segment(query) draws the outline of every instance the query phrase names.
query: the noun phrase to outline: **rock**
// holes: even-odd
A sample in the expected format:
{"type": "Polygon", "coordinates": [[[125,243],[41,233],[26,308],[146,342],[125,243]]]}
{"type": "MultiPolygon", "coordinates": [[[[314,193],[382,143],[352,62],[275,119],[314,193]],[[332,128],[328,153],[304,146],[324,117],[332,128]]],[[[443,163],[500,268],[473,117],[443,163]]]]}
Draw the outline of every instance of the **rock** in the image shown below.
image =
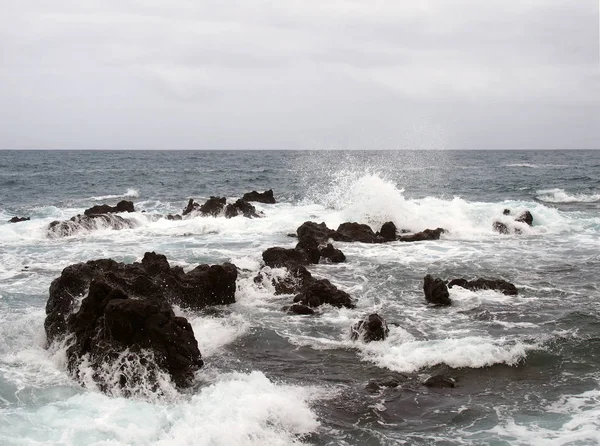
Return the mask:
{"type": "Polygon", "coordinates": [[[351,332],[351,340],[358,340],[360,339],[366,342],[385,340],[389,333],[389,329],[386,322],[382,317],[375,313],[367,316],[352,327],[351,332]]]}
{"type": "Polygon", "coordinates": [[[424,284],[423,288],[425,296],[426,301],[433,304],[437,306],[446,306],[451,305],[452,301],[449,297],[449,293],[448,289],[446,285],[442,280],[438,278],[435,279],[429,274],[424,277],[424,284]]]}
{"type": "Polygon", "coordinates": [[[399,374],[393,374],[381,378],[371,379],[365,387],[366,390],[372,393],[375,393],[381,391],[381,388],[385,387],[390,388],[396,388],[405,381],[406,381],[407,377],[403,375],[399,374]]]}
{"type": "Polygon", "coordinates": [[[294,294],[298,293],[314,280],[311,274],[304,266],[298,265],[294,265],[287,267],[288,273],[284,279],[276,278],[272,280],[276,295],[285,294],[294,294]]]}
{"type": "Polygon", "coordinates": [[[354,308],[355,306],[349,294],[338,289],[326,279],[312,280],[294,299],[294,303],[300,303],[314,308],[324,304],[329,304],[336,307],[354,308]]]}
{"type": "Polygon", "coordinates": [[[182,220],[182,216],[178,214],[172,215],[174,214],[169,214],[164,217],[168,220],[174,220],[179,221],[177,220],[182,220]]]}
{"type": "Polygon", "coordinates": [[[133,201],[121,200],[115,207],[104,204],[102,205],[97,205],[85,210],[83,214],[87,216],[103,214],[114,213],[131,212],[135,212],[133,201]]]}
{"type": "Polygon", "coordinates": [[[533,224],[533,217],[529,210],[527,210],[523,212],[514,220],[517,222],[525,223],[530,226],[534,225],[533,224]]]}
{"type": "Polygon", "coordinates": [[[313,240],[317,241],[317,245],[326,244],[329,240],[333,238],[337,231],[332,230],[327,227],[325,223],[318,224],[313,222],[307,221],[297,228],[297,235],[300,244],[308,240],[312,241],[313,240]]]}
{"type": "Polygon", "coordinates": [[[94,260],[68,266],[62,271],[61,276],[52,282],[46,307],[45,327],[48,340],[52,342],[56,337],[66,335],[65,319],[74,310],[77,296],[83,295],[93,280],[105,282],[110,287],[122,290],[128,296],[161,302],[165,302],[194,310],[200,310],[208,306],[235,303],[237,268],[231,262],[220,265],[200,265],[186,274],[180,266],[171,268],[165,256],[148,251],[140,263],[126,264],[109,259],[94,260]]]}
{"type": "Polygon", "coordinates": [[[378,237],[368,225],[354,222],[348,222],[346,223],[342,223],[338,228],[333,238],[338,241],[370,243],[380,243],[384,241],[381,237],[378,237]]]}
{"type": "Polygon", "coordinates": [[[126,219],[120,216],[111,214],[93,214],[85,216],[78,215],[66,221],[54,221],[50,223],[47,229],[48,235],[52,237],[66,237],[82,231],[89,231],[109,228],[114,230],[118,230],[137,227],[137,221],[126,219]]]}
{"type": "Polygon", "coordinates": [[[332,244],[327,244],[327,246],[320,249],[320,257],[328,260],[333,263],[338,263],[345,262],[346,258],[342,251],[338,249],[334,248],[332,244]]]}
{"type": "Polygon", "coordinates": [[[120,289],[100,280],[95,279],[90,282],[88,294],[83,300],[78,311],[69,315],[66,322],[66,332],[71,338],[71,344],[67,350],[67,367],[72,376],[85,382],[79,371],[80,364],[85,360],[85,367],[91,367],[94,371],[93,378],[104,392],[111,392],[113,385],[130,389],[142,380],[150,380],[150,384],[156,385],[157,370],[166,371],[177,386],[186,388],[193,382],[194,373],[204,364],[191,326],[185,318],[176,316],[168,303],[164,300],[141,297],[132,298],[120,289]],[[112,373],[105,373],[109,368],[112,373]]]}
{"type": "Polygon", "coordinates": [[[424,385],[428,387],[439,388],[456,388],[456,380],[452,377],[448,375],[444,374],[440,374],[438,375],[434,375],[430,377],[424,381],[424,385]]]}
{"type": "Polygon", "coordinates": [[[228,219],[236,216],[241,215],[248,218],[256,218],[261,216],[257,212],[255,207],[248,202],[242,199],[238,199],[234,204],[228,204],[225,208],[225,215],[228,219]]]}
{"type": "Polygon", "coordinates": [[[510,232],[506,224],[497,221],[495,222],[494,222],[492,226],[494,231],[504,235],[509,234],[510,232]]]}
{"type": "Polygon", "coordinates": [[[25,221],[29,221],[30,219],[30,217],[20,217],[16,216],[7,221],[10,223],[16,223],[25,221]]]}
{"type": "Polygon", "coordinates": [[[379,234],[384,240],[389,241],[395,241],[397,238],[397,230],[396,225],[392,222],[391,221],[383,224],[379,234]]]}
{"type": "Polygon", "coordinates": [[[511,214],[511,210],[509,209],[504,209],[503,211],[503,215],[509,215],[511,214]]]}
{"type": "Polygon", "coordinates": [[[438,240],[443,233],[448,232],[442,228],[437,228],[433,230],[429,229],[425,229],[424,231],[415,233],[410,235],[402,236],[398,237],[398,241],[409,242],[421,241],[430,240],[438,240]]]}
{"type": "Polygon", "coordinates": [[[307,257],[309,263],[318,264],[321,256],[321,251],[320,251],[318,242],[314,238],[310,236],[306,236],[296,245],[295,250],[301,251],[305,253],[307,257]]]}
{"type": "Polygon", "coordinates": [[[296,303],[287,308],[287,314],[307,315],[311,315],[315,314],[315,311],[311,308],[305,305],[296,303]]]}
{"type": "Polygon", "coordinates": [[[308,258],[305,252],[301,250],[291,249],[279,247],[273,247],[266,250],[262,253],[263,260],[267,266],[274,268],[281,267],[291,267],[299,265],[308,265],[309,263],[308,258]]]}
{"type": "Polygon", "coordinates": [[[272,204],[276,203],[273,193],[272,188],[262,193],[255,191],[250,192],[243,195],[242,199],[248,202],[258,202],[268,204],[272,204]]]}
{"type": "Polygon", "coordinates": [[[450,280],[447,287],[451,288],[455,285],[474,291],[477,290],[487,289],[499,291],[507,295],[517,295],[518,291],[514,284],[508,282],[502,279],[484,279],[480,278],[475,280],[469,281],[463,278],[450,280]]]}
{"type": "Polygon", "coordinates": [[[198,210],[204,215],[209,215],[215,217],[221,214],[226,204],[226,197],[217,197],[211,196],[204,204],[198,207],[198,210]]]}
{"type": "Polygon", "coordinates": [[[183,216],[187,215],[197,210],[200,206],[198,203],[194,202],[193,198],[190,198],[187,205],[182,212],[183,216]]]}

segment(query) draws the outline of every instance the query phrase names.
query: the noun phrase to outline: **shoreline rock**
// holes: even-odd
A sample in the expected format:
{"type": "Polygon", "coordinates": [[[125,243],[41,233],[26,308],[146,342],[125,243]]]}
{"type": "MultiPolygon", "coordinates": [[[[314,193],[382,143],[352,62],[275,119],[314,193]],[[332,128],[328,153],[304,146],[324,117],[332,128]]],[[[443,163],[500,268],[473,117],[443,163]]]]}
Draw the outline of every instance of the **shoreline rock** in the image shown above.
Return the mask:
{"type": "Polygon", "coordinates": [[[85,210],[84,213],[85,216],[98,215],[102,214],[130,212],[135,212],[134,205],[132,201],[123,200],[118,202],[116,206],[112,206],[105,204],[97,205],[85,210]]]}
{"type": "Polygon", "coordinates": [[[255,191],[250,192],[243,195],[242,200],[249,202],[258,202],[266,204],[276,204],[272,188],[262,193],[255,191]]]}

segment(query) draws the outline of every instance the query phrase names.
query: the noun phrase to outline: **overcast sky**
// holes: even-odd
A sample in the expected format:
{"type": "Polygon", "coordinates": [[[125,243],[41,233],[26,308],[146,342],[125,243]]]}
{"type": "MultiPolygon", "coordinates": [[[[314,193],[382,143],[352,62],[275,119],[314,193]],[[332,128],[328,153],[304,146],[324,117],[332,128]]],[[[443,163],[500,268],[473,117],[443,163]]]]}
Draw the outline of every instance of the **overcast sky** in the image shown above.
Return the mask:
{"type": "Polygon", "coordinates": [[[0,0],[0,148],[267,149],[368,149],[587,148],[600,149],[599,0],[81,0],[0,0]]]}

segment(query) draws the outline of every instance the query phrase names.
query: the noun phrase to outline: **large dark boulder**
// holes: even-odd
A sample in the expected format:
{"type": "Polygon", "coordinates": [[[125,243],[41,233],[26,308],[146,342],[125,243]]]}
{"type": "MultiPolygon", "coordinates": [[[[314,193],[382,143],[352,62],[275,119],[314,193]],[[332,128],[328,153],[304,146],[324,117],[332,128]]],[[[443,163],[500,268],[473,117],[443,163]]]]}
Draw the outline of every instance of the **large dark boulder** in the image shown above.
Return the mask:
{"type": "Polygon", "coordinates": [[[262,216],[257,213],[256,209],[253,205],[246,201],[242,199],[238,199],[234,204],[228,204],[225,208],[225,215],[228,219],[236,216],[241,215],[248,218],[256,218],[262,216]]]}
{"type": "Polygon", "coordinates": [[[294,299],[294,303],[300,303],[314,308],[324,304],[329,304],[336,307],[354,308],[355,306],[349,294],[337,288],[327,279],[321,279],[319,280],[314,280],[307,285],[294,299]]]}
{"type": "Polygon", "coordinates": [[[101,229],[108,229],[119,230],[137,227],[138,223],[133,220],[124,218],[120,216],[108,213],[110,214],[105,214],[77,215],[66,221],[53,221],[48,225],[47,232],[50,237],[63,237],[70,236],[83,231],[91,231],[101,229]]]}
{"type": "Polygon", "coordinates": [[[318,244],[316,245],[327,244],[329,240],[334,238],[336,231],[328,228],[324,222],[318,224],[314,222],[308,221],[297,228],[297,234],[299,243],[303,243],[307,241],[307,240],[313,243],[313,239],[318,244]]]}
{"type": "Polygon", "coordinates": [[[504,235],[506,235],[510,233],[510,231],[507,225],[501,222],[497,221],[493,223],[492,227],[494,231],[504,235]]]}
{"type": "Polygon", "coordinates": [[[291,267],[299,265],[308,265],[309,263],[307,255],[303,250],[291,249],[279,247],[272,247],[264,251],[262,255],[264,261],[266,265],[273,268],[282,267],[291,267]]]}
{"type": "Polygon", "coordinates": [[[499,291],[507,295],[517,295],[518,291],[514,284],[508,282],[502,279],[486,279],[480,278],[475,280],[469,281],[463,278],[450,280],[447,287],[451,288],[455,285],[459,286],[463,288],[475,291],[478,290],[483,290],[487,289],[499,291]]]}
{"type": "Polygon", "coordinates": [[[410,235],[406,235],[398,237],[398,241],[409,242],[421,241],[432,240],[438,240],[443,233],[448,232],[442,228],[437,228],[435,229],[425,229],[424,231],[415,233],[410,235]]]}
{"type": "Polygon", "coordinates": [[[351,332],[351,340],[357,340],[361,339],[366,342],[385,340],[389,333],[389,329],[385,320],[376,313],[367,316],[352,327],[351,332]]]}
{"type": "Polygon", "coordinates": [[[200,206],[199,204],[195,202],[193,198],[190,198],[187,205],[186,206],[182,212],[182,216],[184,216],[198,210],[200,206]]]}
{"type": "Polygon", "coordinates": [[[203,364],[192,328],[185,318],[176,316],[165,299],[128,296],[123,290],[102,280],[93,279],[89,284],[88,295],[82,300],[80,308],[66,319],[66,334],[70,336],[67,352],[67,367],[72,376],[84,382],[80,369],[82,362],[94,371],[92,376],[102,390],[111,393],[116,386],[126,390],[121,394],[130,395],[141,381],[150,386],[156,386],[158,372],[163,371],[168,373],[175,384],[180,387],[188,387],[192,382],[195,373],[203,364]]]}
{"type": "Polygon", "coordinates": [[[515,219],[516,222],[526,223],[527,225],[532,226],[533,224],[533,217],[529,210],[527,210],[523,212],[517,217],[515,219]]]}
{"type": "Polygon", "coordinates": [[[381,237],[377,236],[368,225],[355,222],[347,222],[341,224],[334,235],[334,240],[341,241],[351,242],[374,243],[380,243],[384,241],[381,237]]]}
{"type": "Polygon", "coordinates": [[[20,217],[16,216],[7,221],[10,223],[16,223],[25,221],[29,221],[30,219],[30,217],[20,217]]]}
{"type": "Polygon", "coordinates": [[[332,263],[338,263],[345,262],[346,258],[342,251],[338,249],[334,248],[332,244],[327,244],[326,246],[320,249],[319,254],[320,252],[320,257],[332,263]]]}
{"type": "Polygon", "coordinates": [[[288,272],[285,277],[272,279],[272,282],[275,289],[275,294],[279,295],[282,294],[295,294],[299,292],[314,280],[311,274],[304,266],[298,265],[290,265],[292,266],[287,266],[288,272]]]}
{"type": "Polygon", "coordinates": [[[383,224],[379,233],[380,236],[386,241],[395,241],[397,238],[397,228],[395,224],[390,221],[383,224]]]}
{"type": "Polygon", "coordinates": [[[431,275],[427,274],[424,278],[424,283],[423,288],[425,296],[426,301],[437,306],[444,306],[451,305],[452,301],[449,297],[449,292],[447,287],[443,280],[439,278],[434,279],[431,275]]]}
{"type": "Polygon", "coordinates": [[[49,342],[66,335],[66,319],[75,309],[77,298],[85,293],[93,280],[104,282],[113,288],[122,290],[128,296],[161,302],[165,302],[198,311],[208,306],[235,303],[237,268],[231,262],[220,265],[200,265],[186,274],[181,267],[171,267],[164,255],[148,252],[140,263],[126,264],[109,259],[94,260],[69,266],[65,268],[60,276],[52,282],[46,307],[45,329],[49,342]]]}
{"type": "Polygon", "coordinates": [[[242,199],[249,202],[258,202],[268,204],[272,204],[276,203],[272,188],[262,193],[255,191],[250,192],[243,195],[242,199]]]}
{"type": "Polygon", "coordinates": [[[226,205],[226,197],[216,197],[212,196],[202,205],[197,207],[200,213],[204,215],[209,215],[215,217],[221,214],[223,210],[226,205]]]}
{"type": "Polygon", "coordinates": [[[88,216],[93,215],[113,213],[134,212],[134,205],[132,201],[122,200],[115,206],[106,205],[106,204],[101,205],[97,205],[85,210],[84,215],[88,216]]]}

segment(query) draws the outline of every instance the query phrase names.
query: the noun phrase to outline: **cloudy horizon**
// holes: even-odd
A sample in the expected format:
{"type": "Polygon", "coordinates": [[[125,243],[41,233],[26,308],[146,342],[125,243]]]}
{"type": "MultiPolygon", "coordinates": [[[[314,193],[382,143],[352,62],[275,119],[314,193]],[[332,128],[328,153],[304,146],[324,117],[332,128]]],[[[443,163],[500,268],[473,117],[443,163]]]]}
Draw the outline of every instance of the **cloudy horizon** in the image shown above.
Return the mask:
{"type": "Polygon", "coordinates": [[[0,19],[0,148],[116,149],[599,149],[600,141],[599,1],[595,0],[443,1],[398,2],[389,0],[271,1],[151,1],[1,0],[3,13],[0,19]]]}

